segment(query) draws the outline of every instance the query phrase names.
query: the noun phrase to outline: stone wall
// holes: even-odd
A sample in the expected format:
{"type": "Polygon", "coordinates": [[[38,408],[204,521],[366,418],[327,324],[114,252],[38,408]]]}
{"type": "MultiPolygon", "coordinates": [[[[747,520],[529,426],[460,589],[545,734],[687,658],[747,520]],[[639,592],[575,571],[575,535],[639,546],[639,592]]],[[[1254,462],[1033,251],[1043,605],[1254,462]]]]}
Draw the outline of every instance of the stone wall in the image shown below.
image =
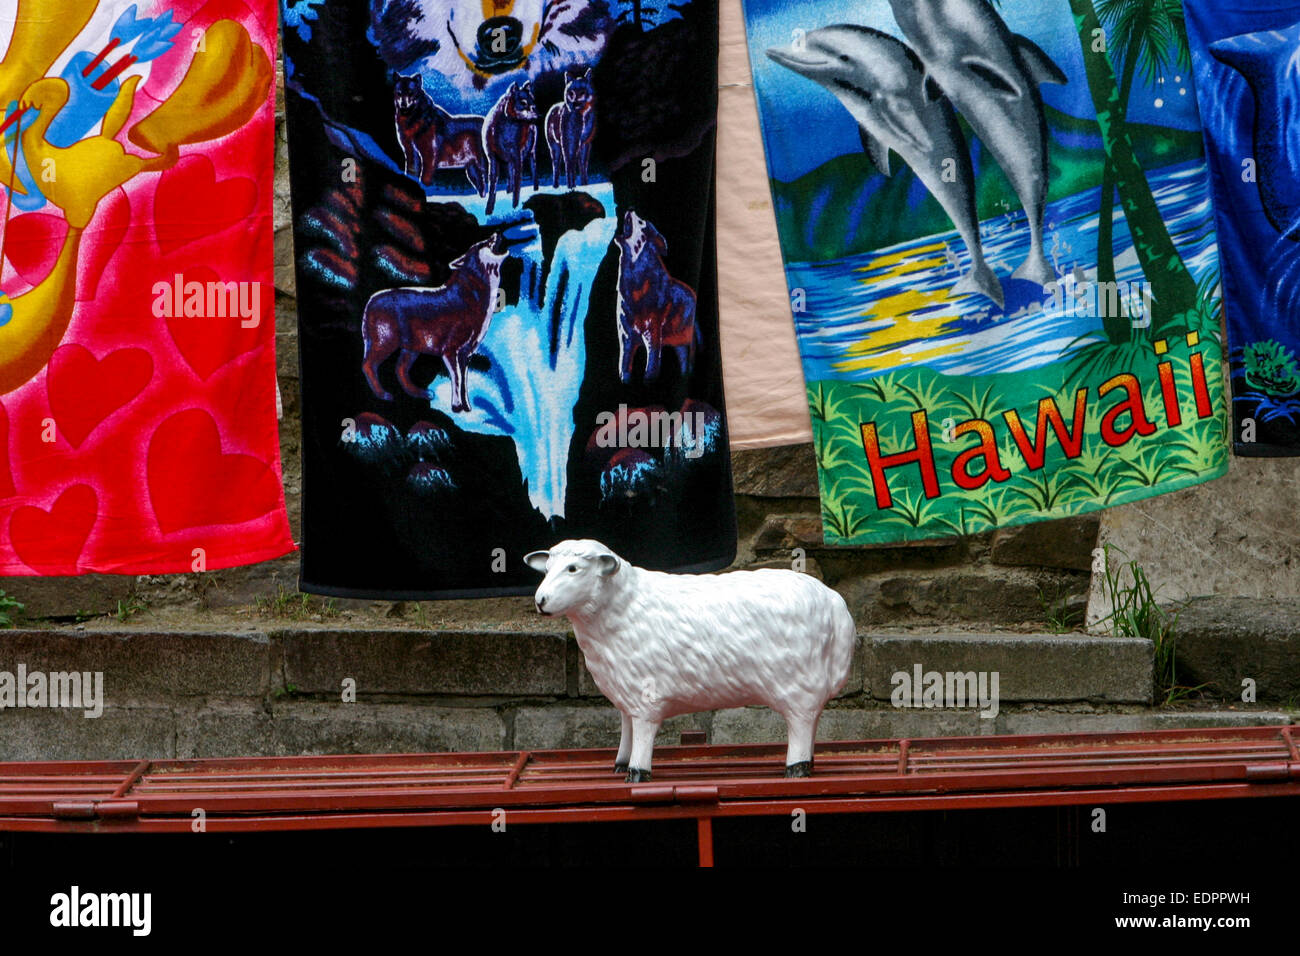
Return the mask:
{"type": "MultiPolygon", "coordinates": [[[[1080,626],[1089,582],[1090,555],[1097,535],[1097,519],[1076,519],[1016,528],[970,538],[893,548],[831,549],[822,548],[815,464],[811,444],[741,452],[734,456],[740,539],[737,567],[789,565],[802,556],[808,569],[845,594],[860,625],[995,627],[1038,631],[1080,626]],[[1044,605],[1057,608],[1051,625],[1044,605]]],[[[211,626],[211,612],[281,606],[296,589],[297,557],[291,556],[247,568],[196,575],[128,578],[96,575],[72,579],[6,579],[0,588],[25,604],[28,622],[68,622],[104,615],[126,618],[149,612],[174,627],[211,626]]],[[[298,535],[301,486],[295,286],[283,100],[277,106],[277,173],[274,205],[278,370],[284,411],[280,436],[286,497],[292,529],[298,535]]],[[[415,614],[418,608],[338,600],[330,607],[386,617],[415,614]]]]}

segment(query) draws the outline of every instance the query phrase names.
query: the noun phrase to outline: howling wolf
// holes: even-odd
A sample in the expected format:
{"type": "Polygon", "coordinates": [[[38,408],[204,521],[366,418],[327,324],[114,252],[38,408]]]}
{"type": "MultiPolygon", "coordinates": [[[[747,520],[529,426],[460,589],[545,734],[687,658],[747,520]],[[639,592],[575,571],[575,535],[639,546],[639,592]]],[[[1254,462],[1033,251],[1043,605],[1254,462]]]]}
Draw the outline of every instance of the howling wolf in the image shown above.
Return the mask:
{"type": "Polygon", "coordinates": [[[662,257],[667,254],[667,241],[652,224],[628,209],[614,240],[619,250],[619,270],[617,306],[618,336],[621,348],[620,379],[625,384],[631,382],[636,352],[643,347],[647,351],[643,381],[652,382],[659,376],[662,349],[671,347],[676,351],[682,376],[692,373],[700,337],[696,321],[696,294],[689,286],[669,274],[662,257]]]}
{"type": "Polygon", "coordinates": [[[453,395],[452,412],[470,411],[466,383],[468,362],[485,337],[498,294],[501,266],[508,254],[506,244],[498,232],[489,238],[476,244],[450,264],[451,274],[444,286],[433,288],[410,287],[384,290],[374,294],[365,305],[362,323],[364,343],[363,371],[375,395],[386,402],[394,399],[378,380],[378,367],[396,352],[402,351],[397,366],[398,381],[407,393],[422,400],[432,397],[432,390],[417,387],[410,378],[411,367],[421,353],[441,358],[451,378],[453,395]]]}
{"type": "Polygon", "coordinates": [[[481,90],[504,73],[523,71],[528,77],[598,60],[615,25],[606,0],[371,0],[371,39],[390,68],[406,72],[439,72],[465,91],[481,90]]]}

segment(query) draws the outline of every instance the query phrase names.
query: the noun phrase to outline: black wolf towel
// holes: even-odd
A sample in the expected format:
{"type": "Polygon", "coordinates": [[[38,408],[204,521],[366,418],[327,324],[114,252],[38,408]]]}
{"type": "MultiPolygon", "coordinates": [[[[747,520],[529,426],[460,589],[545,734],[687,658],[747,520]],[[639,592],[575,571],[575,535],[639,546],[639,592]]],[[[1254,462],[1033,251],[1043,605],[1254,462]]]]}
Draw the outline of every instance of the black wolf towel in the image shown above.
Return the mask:
{"type": "Polygon", "coordinates": [[[519,558],[560,538],[597,538],[638,564],[677,570],[717,570],[735,557],[735,528],[718,343],[712,206],[717,57],[717,0],[654,6],[633,0],[282,0],[288,126],[299,304],[304,461],[302,589],[320,594],[411,599],[530,593],[537,581],[519,558]]]}

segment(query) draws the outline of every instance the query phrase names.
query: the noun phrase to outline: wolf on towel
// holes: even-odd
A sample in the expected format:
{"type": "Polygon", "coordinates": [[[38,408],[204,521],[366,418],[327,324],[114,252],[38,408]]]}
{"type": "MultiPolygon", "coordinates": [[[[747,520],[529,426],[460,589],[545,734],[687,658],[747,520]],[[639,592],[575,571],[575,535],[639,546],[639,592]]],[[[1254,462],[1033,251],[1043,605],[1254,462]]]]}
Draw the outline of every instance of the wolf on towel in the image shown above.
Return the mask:
{"type": "Polygon", "coordinates": [[[527,594],[536,583],[517,556],[548,547],[559,536],[599,538],[642,565],[677,571],[719,570],[735,555],[735,526],[718,333],[713,206],[718,40],[718,0],[685,0],[668,5],[608,0],[281,0],[299,305],[303,433],[303,589],[314,593],[393,600],[527,594]],[[645,410],[690,424],[680,443],[606,446],[593,440],[619,408],[638,421],[645,410]]]}

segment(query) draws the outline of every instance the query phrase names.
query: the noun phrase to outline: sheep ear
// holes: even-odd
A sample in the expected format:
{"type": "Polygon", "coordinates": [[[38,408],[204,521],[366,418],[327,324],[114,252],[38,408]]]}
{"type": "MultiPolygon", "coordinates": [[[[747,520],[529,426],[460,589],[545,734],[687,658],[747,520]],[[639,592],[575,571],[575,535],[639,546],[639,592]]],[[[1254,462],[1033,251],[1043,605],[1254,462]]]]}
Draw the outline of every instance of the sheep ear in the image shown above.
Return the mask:
{"type": "Polygon", "coordinates": [[[620,562],[617,556],[611,553],[598,555],[599,572],[601,576],[609,576],[614,574],[619,568],[620,562]]]}
{"type": "Polygon", "coordinates": [[[550,556],[550,551],[541,550],[529,553],[523,559],[526,564],[531,568],[540,572],[545,572],[547,563],[550,556]]]}

